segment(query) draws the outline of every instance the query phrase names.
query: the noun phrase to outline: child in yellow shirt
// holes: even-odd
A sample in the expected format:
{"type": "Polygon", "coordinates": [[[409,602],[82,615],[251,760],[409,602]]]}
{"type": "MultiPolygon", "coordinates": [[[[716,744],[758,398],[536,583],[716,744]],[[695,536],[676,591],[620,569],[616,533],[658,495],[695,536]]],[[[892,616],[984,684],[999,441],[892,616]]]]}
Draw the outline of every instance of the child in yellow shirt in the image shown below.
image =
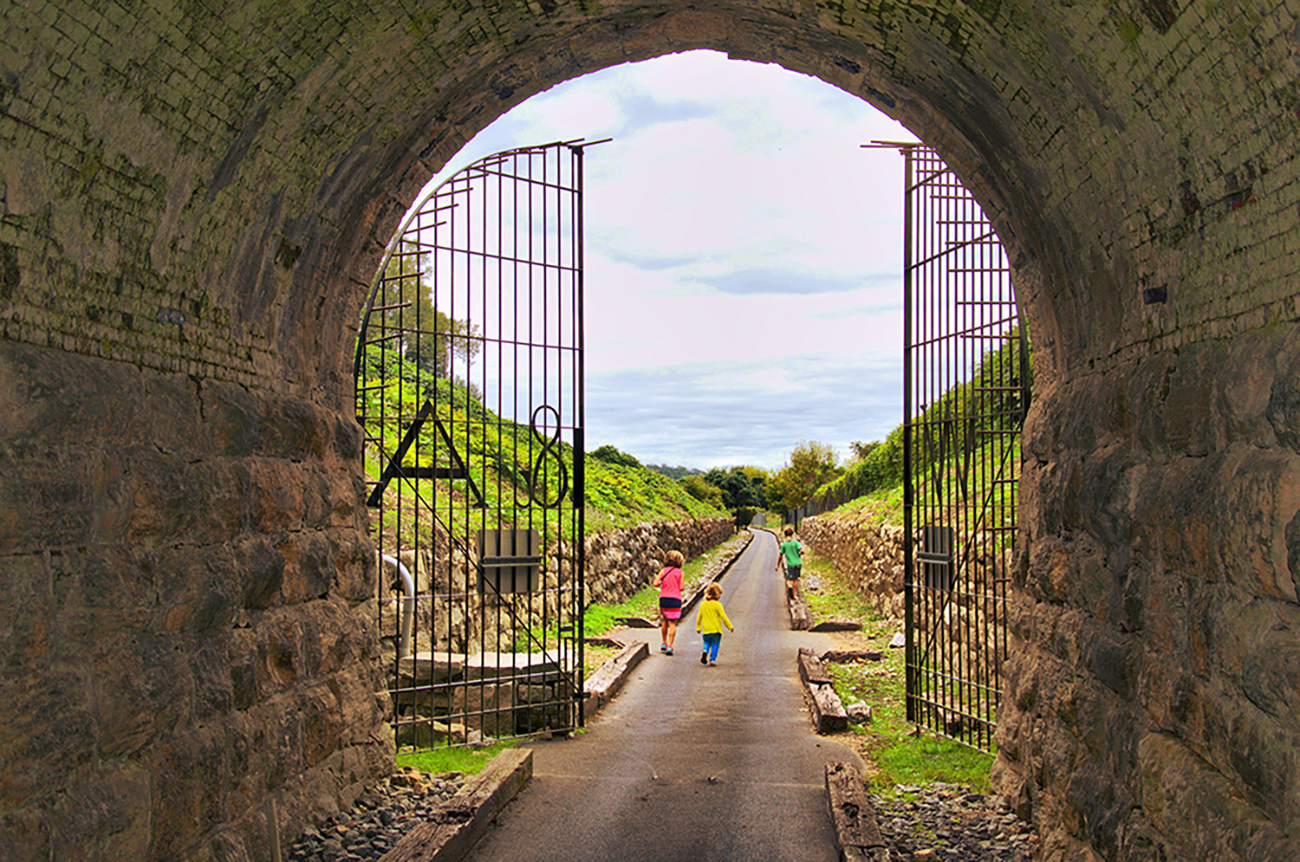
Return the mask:
{"type": "Polygon", "coordinates": [[[721,639],[723,625],[734,633],[735,629],[728,617],[719,599],[723,591],[718,583],[709,583],[705,589],[705,600],[701,605],[697,614],[697,631],[703,634],[704,648],[702,652],[700,662],[709,666],[715,666],[721,639]]]}

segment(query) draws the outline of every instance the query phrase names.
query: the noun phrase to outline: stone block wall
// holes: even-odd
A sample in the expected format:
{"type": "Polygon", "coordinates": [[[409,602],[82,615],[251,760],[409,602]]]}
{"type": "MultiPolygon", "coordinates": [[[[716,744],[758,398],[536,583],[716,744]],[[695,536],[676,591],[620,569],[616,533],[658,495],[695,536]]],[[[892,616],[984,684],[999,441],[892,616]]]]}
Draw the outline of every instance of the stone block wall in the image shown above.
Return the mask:
{"type": "Polygon", "coordinates": [[[335,806],[389,764],[372,675],[374,556],[359,508],[350,358],[358,315],[386,244],[421,186],[477,131],[533,93],[612,64],[702,47],[816,76],[883,109],[940,149],[992,218],[1009,255],[1035,357],[1037,392],[1026,434],[1017,629],[997,779],[1038,820],[1049,861],[1298,858],[1300,719],[1293,705],[1297,632],[1296,334],[1299,316],[1300,38],[1295,0],[945,3],[635,0],[602,2],[240,3],[218,9],[194,3],[27,0],[0,7],[0,499],[0,847],[20,858],[100,858],[265,860],[266,805],[278,799],[287,822],[335,806]]]}
{"type": "Polygon", "coordinates": [[[817,554],[830,560],[838,572],[845,576],[852,587],[862,593],[879,615],[901,625],[904,619],[904,533],[901,527],[879,523],[868,516],[832,514],[807,518],[800,522],[798,536],[817,554]]]}
{"type": "Polygon", "coordinates": [[[587,594],[589,602],[618,603],[626,600],[649,584],[662,568],[664,556],[669,550],[679,550],[689,560],[714,547],[735,534],[734,520],[730,518],[716,518],[656,523],[643,523],[633,528],[605,531],[588,536],[586,549],[587,569],[587,594]]]}
{"type": "Polygon", "coordinates": [[[1092,859],[1300,859],[1295,824],[1300,823],[1300,726],[1300,602],[1300,332],[1279,326],[1236,341],[1186,346],[1175,354],[1132,363],[1125,374],[1095,375],[1038,399],[1026,424],[1023,539],[1012,613],[1013,642],[998,733],[997,785],[1042,823],[1059,824],[1044,847],[1049,858],[1063,858],[1085,840],[1092,859]]]}
{"type": "Polygon", "coordinates": [[[364,488],[354,468],[361,443],[356,422],[296,397],[252,395],[240,386],[151,371],[65,352],[0,341],[0,501],[0,567],[8,606],[0,621],[0,856],[11,859],[191,859],[229,852],[233,858],[259,858],[269,841],[271,803],[288,832],[322,810],[345,805],[370,781],[392,769],[393,739],[386,723],[373,617],[364,612],[373,596],[374,556],[365,532],[364,488]]]}

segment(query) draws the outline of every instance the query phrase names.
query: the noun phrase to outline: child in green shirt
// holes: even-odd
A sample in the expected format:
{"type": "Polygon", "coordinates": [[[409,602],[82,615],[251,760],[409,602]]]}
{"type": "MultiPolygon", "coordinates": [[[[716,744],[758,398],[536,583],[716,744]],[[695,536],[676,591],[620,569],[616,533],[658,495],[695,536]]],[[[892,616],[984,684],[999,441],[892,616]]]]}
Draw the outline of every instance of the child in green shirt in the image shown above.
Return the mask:
{"type": "Polygon", "coordinates": [[[704,648],[702,652],[700,662],[709,666],[715,666],[721,639],[723,626],[734,632],[734,628],[719,600],[723,591],[721,585],[711,582],[705,589],[705,600],[701,605],[697,614],[697,632],[701,632],[703,636],[704,648]]]}
{"type": "Polygon", "coordinates": [[[785,541],[780,543],[777,564],[773,571],[779,571],[781,564],[785,562],[787,589],[790,598],[796,598],[798,593],[798,585],[801,572],[803,545],[794,535],[793,527],[788,526],[784,528],[785,541]]]}

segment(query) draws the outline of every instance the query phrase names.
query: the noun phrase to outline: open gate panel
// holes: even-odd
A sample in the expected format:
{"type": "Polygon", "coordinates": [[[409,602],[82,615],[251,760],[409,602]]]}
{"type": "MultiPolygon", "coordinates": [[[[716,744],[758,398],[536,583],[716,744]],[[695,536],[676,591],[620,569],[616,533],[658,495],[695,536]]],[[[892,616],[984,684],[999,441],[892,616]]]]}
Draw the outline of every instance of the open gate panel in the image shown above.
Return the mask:
{"type": "Polygon", "coordinates": [[[505,151],[473,163],[437,187],[413,209],[389,249],[362,318],[356,360],[357,414],[365,435],[364,461],[377,555],[376,618],[386,654],[381,662],[399,748],[419,749],[574,728],[581,722],[583,569],[582,141],[505,151]]]}
{"type": "Polygon", "coordinates": [[[1005,253],[992,226],[972,196],[932,148],[919,145],[902,147],[905,164],[905,432],[904,443],[906,564],[907,708],[909,720],[982,749],[991,751],[1001,688],[1001,667],[1007,656],[1007,594],[1016,534],[1017,486],[1020,470],[1019,435],[1030,392],[1029,345],[1020,319],[1005,253]]]}

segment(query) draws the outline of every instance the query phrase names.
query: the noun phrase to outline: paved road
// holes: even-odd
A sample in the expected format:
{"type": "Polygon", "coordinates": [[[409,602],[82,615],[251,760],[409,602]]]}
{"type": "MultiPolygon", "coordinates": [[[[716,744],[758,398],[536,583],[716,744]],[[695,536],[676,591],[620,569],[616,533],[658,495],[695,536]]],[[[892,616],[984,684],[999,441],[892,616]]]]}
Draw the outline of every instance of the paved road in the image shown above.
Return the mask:
{"type": "Polygon", "coordinates": [[[771,535],[760,531],[724,579],[723,603],[738,632],[724,633],[717,667],[701,666],[693,611],[680,627],[675,657],[658,653],[658,630],[631,630],[652,639],[652,655],[635,670],[624,688],[589,725],[589,730],[571,739],[534,744],[534,780],[504,812],[471,857],[475,862],[584,862],[646,862],[748,860],[835,860],[837,855],[824,794],[823,768],[827,761],[855,759],[848,746],[813,734],[796,669],[797,647],[829,648],[824,636],[789,631],[780,578],[773,571],[777,551],[771,535]]]}

